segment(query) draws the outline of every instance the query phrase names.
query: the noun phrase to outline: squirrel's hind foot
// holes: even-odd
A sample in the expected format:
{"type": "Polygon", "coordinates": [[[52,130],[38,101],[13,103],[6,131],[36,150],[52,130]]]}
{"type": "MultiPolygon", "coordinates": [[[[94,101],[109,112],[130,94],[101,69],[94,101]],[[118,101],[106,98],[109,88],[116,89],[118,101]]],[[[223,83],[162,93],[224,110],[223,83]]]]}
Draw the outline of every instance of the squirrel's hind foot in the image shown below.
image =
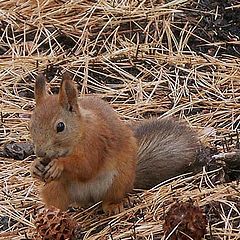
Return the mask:
{"type": "Polygon", "coordinates": [[[117,203],[103,202],[102,206],[104,213],[110,216],[110,215],[114,215],[118,214],[122,212],[126,209],[131,207],[132,205],[132,204],[129,198],[124,198],[122,201],[117,203]]]}
{"type": "Polygon", "coordinates": [[[118,214],[124,210],[123,202],[119,202],[121,203],[103,203],[102,207],[105,214],[109,216],[111,215],[115,215],[118,214]]]}

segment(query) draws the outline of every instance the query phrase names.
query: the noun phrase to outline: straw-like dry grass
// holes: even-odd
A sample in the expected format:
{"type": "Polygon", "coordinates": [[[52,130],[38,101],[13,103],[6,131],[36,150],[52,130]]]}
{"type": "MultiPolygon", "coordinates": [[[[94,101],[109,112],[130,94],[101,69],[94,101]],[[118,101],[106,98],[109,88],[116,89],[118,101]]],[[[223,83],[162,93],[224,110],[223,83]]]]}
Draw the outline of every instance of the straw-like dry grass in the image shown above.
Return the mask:
{"type": "MultiPolygon", "coordinates": [[[[193,127],[212,134],[203,141],[211,143],[222,138],[226,134],[235,132],[240,126],[240,77],[239,40],[240,36],[239,17],[240,6],[238,1],[196,1],[176,0],[172,1],[150,0],[141,1],[133,0],[87,0],[81,1],[59,0],[20,0],[16,1],[0,0],[0,88],[1,108],[0,145],[12,141],[24,141],[29,139],[28,125],[29,115],[34,106],[33,93],[34,80],[38,71],[43,72],[48,76],[50,88],[55,92],[62,72],[70,71],[79,87],[80,95],[96,94],[109,101],[124,120],[139,120],[152,116],[175,116],[186,120],[193,127]]],[[[82,226],[82,235],[87,239],[163,239],[162,225],[165,211],[176,201],[186,201],[190,199],[200,205],[207,215],[209,224],[205,239],[240,239],[240,187],[238,182],[221,183],[213,179],[224,171],[219,169],[209,173],[204,170],[198,175],[180,176],[151,190],[131,197],[138,199],[134,206],[117,216],[109,218],[96,212],[97,207],[72,213],[82,226]]],[[[29,175],[30,158],[20,161],[4,158],[0,158],[1,200],[0,211],[0,239],[29,239],[35,231],[33,222],[35,214],[42,205],[37,194],[37,184],[29,175]]]]}

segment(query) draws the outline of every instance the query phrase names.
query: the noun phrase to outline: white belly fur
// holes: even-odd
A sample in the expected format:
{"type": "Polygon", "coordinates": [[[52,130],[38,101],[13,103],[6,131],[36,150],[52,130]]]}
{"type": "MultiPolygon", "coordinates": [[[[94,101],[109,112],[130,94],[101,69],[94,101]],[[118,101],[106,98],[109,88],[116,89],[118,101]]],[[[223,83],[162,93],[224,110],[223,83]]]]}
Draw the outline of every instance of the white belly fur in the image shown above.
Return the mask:
{"type": "Polygon", "coordinates": [[[70,187],[70,193],[72,201],[75,203],[83,205],[87,205],[101,201],[109,188],[112,184],[113,180],[117,173],[116,171],[112,171],[107,173],[105,172],[100,173],[96,178],[90,181],[84,183],[78,182],[72,183],[70,187]]]}

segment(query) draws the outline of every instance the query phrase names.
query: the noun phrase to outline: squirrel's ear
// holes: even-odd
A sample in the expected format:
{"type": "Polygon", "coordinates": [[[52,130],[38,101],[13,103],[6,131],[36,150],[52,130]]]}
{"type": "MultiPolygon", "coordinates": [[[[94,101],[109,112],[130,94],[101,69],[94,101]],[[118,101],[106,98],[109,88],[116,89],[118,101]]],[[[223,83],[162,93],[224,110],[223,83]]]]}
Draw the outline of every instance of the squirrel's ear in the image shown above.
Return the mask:
{"type": "Polygon", "coordinates": [[[69,111],[74,112],[78,112],[79,108],[78,107],[78,96],[77,89],[74,84],[71,77],[68,73],[64,73],[63,76],[60,88],[59,95],[59,102],[61,106],[69,111]]]}
{"type": "Polygon", "coordinates": [[[47,92],[46,94],[46,80],[44,76],[42,75],[44,74],[39,74],[36,79],[34,92],[36,104],[37,105],[43,101],[46,96],[47,92]]]}

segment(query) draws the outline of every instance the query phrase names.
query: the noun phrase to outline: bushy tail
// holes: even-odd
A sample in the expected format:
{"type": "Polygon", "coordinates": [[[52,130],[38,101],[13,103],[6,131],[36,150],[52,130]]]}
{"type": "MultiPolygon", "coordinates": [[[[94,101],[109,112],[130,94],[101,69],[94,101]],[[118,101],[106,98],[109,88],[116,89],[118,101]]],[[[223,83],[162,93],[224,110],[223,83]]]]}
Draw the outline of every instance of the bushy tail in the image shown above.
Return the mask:
{"type": "Polygon", "coordinates": [[[135,184],[135,188],[147,189],[152,187],[165,180],[185,172],[189,166],[196,160],[197,152],[200,148],[200,144],[196,134],[185,124],[171,119],[160,119],[162,120],[153,119],[144,121],[143,122],[132,127],[135,137],[137,138],[139,147],[138,152],[138,160],[135,184]]]}

